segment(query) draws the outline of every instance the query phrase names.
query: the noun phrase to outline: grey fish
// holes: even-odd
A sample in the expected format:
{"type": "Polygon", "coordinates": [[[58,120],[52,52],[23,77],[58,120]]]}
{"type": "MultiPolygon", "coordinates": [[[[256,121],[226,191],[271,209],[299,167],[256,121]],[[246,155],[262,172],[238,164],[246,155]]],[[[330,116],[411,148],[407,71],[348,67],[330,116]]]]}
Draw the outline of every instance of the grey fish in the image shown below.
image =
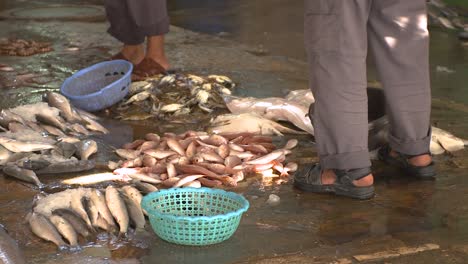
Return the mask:
{"type": "Polygon", "coordinates": [[[109,132],[110,131],[93,119],[86,115],[81,114],[81,116],[87,123],[86,128],[90,130],[100,132],[104,134],[108,134],[109,132]]]}
{"type": "Polygon", "coordinates": [[[128,213],[130,221],[132,222],[136,229],[143,229],[145,226],[146,221],[142,210],[139,204],[136,203],[126,195],[123,195],[123,199],[127,208],[128,213]]]}
{"type": "Polygon", "coordinates": [[[71,211],[64,209],[58,209],[53,212],[54,214],[58,214],[59,215],[68,221],[73,227],[75,231],[85,238],[89,236],[90,234],[89,230],[84,221],[71,211]]]}
{"type": "Polygon", "coordinates": [[[72,122],[81,122],[83,121],[81,117],[77,112],[71,105],[67,98],[60,94],[52,92],[48,92],[47,95],[47,100],[49,105],[54,107],[60,110],[60,112],[67,121],[72,122]]]}
{"type": "Polygon", "coordinates": [[[85,207],[87,211],[93,227],[96,227],[109,232],[113,230],[112,229],[108,223],[101,217],[96,206],[93,202],[86,200],[85,201],[85,207]]]}
{"type": "Polygon", "coordinates": [[[22,168],[25,169],[35,171],[35,170],[39,170],[48,166],[51,164],[48,160],[43,159],[39,157],[39,158],[32,157],[28,157],[17,161],[16,164],[17,165],[22,168]]]}
{"type": "Polygon", "coordinates": [[[67,247],[66,243],[62,239],[60,235],[55,227],[47,218],[40,214],[34,212],[30,215],[29,222],[30,226],[33,233],[39,237],[45,240],[52,242],[57,245],[59,249],[63,249],[67,247]]]}
{"type": "Polygon", "coordinates": [[[88,160],[88,159],[90,156],[98,151],[98,146],[96,142],[94,140],[86,139],[76,144],[78,155],[79,155],[81,160],[88,160]]]}
{"type": "Polygon", "coordinates": [[[39,188],[43,188],[44,186],[40,181],[34,171],[20,168],[18,166],[14,165],[8,165],[3,168],[3,172],[8,175],[24,181],[36,184],[39,188]]]}
{"type": "Polygon", "coordinates": [[[50,134],[56,136],[63,137],[67,135],[63,132],[63,131],[56,127],[49,125],[44,124],[40,124],[40,127],[45,130],[50,134]]]}
{"type": "Polygon", "coordinates": [[[77,172],[85,171],[93,169],[95,166],[95,162],[92,160],[70,160],[62,162],[54,163],[53,163],[47,167],[40,170],[36,171],[37,174],[56,174],[60,173],[77,172]]]}
{"type": "Polygon", "coordinates": [[[36,120],[44,124],[53,126],[58,128],[62,130],[62,131],[66,131],[69,130],[65,125],[65,121],[58,116],[47,115],[45,114],[39,113],[35,115],[36,119],[36,120]]]}
{"type": "Polygon", "coordinates": [[[0,136],[0,145],[2,145],[7,149],[13,152],[30,152],[48,149],[53,149],[54,145],[46,143],[30,142],[25,142],[3,137],[0,136]]]}
{"type": "Polygon", "coordinates": [[[7,149],[0,145],[0,165],[4,165],[12,155],[12,152],[11,152],[7,149]]]}
{"type": "Polygon", "coordinates": [[[0,225],[0,263],[7,264],[26,264],[26,262],[15,240],[9,236],[7,232],[4,230],[3,226],[0,225]]]}
{"type": "Polygon", "coordinates": [[[129,216],[124,201],[116,188],[112,186],[108,186],[105,192],[105,196],[107,205],[110,211],[116,220],[120,228],[120,233],[124,234],[127,232],[129,223],[129,216]]]}
{"type": "Polygon", "coordinates": [[[149,193],[158,191],[158,188],[155,186],[151,184],[143,182],[136,180],[134,180],[133,183],[135,184],[136,188],[138,188],[141,192],[145,193],[149,193]]]}
{"type": "Polygon", "coordinates": [[[70,222],[67,221],[67,220],[60,216],[57,215],[53,215],[49,217],[49,219],[53,225],[54,225],[59,233],[68,241],[70,246],[74,247],[78,246],[78,241],[77,234],[70,222]]]}
{"type": "MultiPolygon", "coordinates": [[[[72,192],[71,195],[70,207],[79,217],[85,221],[89,228],[92,228],[92,225],[85,208],[83,204],[84,197],[83,193],[79,192],[72,192]]],[[[87,189],[81,189],[86,192],[87,192],[87,189]]]]}
{"type": "Polygon", "coordinates": [[[97,210],[102,217],[110,226],[115,227],[116,227],[114,220],[110,211],[106,203],[105,195],[100,191],[96,189],[92,189],[91,192],[90,198],[91,202],[95,205],[97,210]]]}
{"type": "Polygon", "coordinates": [[[72,130],[80,134],[86,135],[90,135],[91,134],[85,127],[80,124],[76,123],[75,123],[71,125],[70,126],[71,130],[72,130]]]}

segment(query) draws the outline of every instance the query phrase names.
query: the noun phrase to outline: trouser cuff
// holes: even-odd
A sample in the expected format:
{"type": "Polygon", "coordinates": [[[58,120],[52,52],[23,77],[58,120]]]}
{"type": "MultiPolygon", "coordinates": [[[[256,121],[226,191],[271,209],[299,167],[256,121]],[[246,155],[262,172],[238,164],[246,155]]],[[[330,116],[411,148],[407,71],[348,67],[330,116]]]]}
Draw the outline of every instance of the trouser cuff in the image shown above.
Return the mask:
{"type": "Polygon", "coordinates": [[[353,169],[370,167],[371,165],[369,154],[368,150],[363,150],[363,151],[343,153],[330,155],[319,155],[320,164],[323,169],[333,169],[348,170],[353,169]]]}
{"type": "Polygon", "coordinates": [[[111,27],[110,27],[107,32],[113,37],[119,41],[127,45],[138,45],[143,44],[145,40],[145,36],[140,34],[139,33],[137,37],[136,31],[134,34],[130,34],[127,32],[123,31],[115,30],[111,27]]]}
{"type": "Polygon", "coordinates": [[[168,33],[170,25],[170,21],[169,17],[167,17],[163,19],[154,24],[146,26],[139,27],[139,30],[146,36],[153,36],[164,35],[168,33]]]}
{"type": "Polygon", "coordinates": [[[399,139],[391,135],[389,135],[389,142],[391,149],[397,152],[408,155],[419,155],[423,154],[430,153],[431,132],[431,128],[429,128],[429,131],[427,136],[421,139],[415,140],[405,140],[399,139]]]}

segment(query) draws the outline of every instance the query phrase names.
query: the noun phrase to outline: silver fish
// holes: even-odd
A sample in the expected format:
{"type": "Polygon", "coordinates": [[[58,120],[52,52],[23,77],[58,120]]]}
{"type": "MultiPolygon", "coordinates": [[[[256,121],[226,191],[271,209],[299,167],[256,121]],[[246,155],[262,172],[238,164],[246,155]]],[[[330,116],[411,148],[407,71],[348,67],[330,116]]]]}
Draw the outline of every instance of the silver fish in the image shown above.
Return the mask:
{"type": "Polygon", "coordinates": [[[151,184],[143,182],[136,180],[134,181],[133,181],[136,187],[139,190],[144,193],[149,193],[158,191],[158,188],[155,186],[151,184]]]}
{"type": "Polygon", "coordinates": [[[134,225],[136,229],[144,229],[146,221],[142,210],[139,204],[136,203],[131,199],[128,196],[124,195],[123,198],[124,201],[128,212],[129,218],[134,225]]]}
{"type": "Polygon", "coordinates": [[[82,122],[82,118],[81,117],[77,112],[71,105],[67,98],[60,94],[52,92],[48,92],[47,95],[47,100],[49,105],[54,107],[60,110],[65,119],[70,122],[82,122]]]}
{"type": "Polygon", "coordinates": [[[63,249],[67,247],[66,243],[62,239],[60,235],[55,227],[47,218],[40,214],[33,212],[29,218],[29,222],[32,232],[39,237],[45,240],[52,242],[57,245],[59,249],[63,249]]]}
{"type": "Polygon", "coordinates": [[[100,132],[104,134],[108,134],[109,132],[109,130],[107,129],[96,121],[96,120],[86,115],[81,114],[81,116],[86,122],[87,123],[86,128],[90,130],[100,132]]]}
{"type": "Polygon", "coordinates": [[[93,169],[95,166],[95,162],[92,160],[68,160],[61,162],[57,163],[53,163],[47,167],[40,170],[36,171],[37,174],[56,174],[60,173],[77,172],[85,171],[93,169]]]}
{"type": "Polygon", "coordinates": [[[69,242],[70,246],[74,247],[78,246],[78,240],[77,236],[78,236],[72,225],[65,219],[60,216],[56,215],[53,215],[49,217],[49,219],[53,225],[54,225],[59,233],[69,242]]]}
{"type": "Polygon", "coordinates": [[[66,209],[58,209],[53,212],[53,213],[58,215],[62,217],[68,221],[73,227],[75,231],[85,238],[89,236],[90,234],[89,230],[84,221],[80,218],[74,213],[73,212],[66,209]]]}
{"type": "Polygon", "coordinates": [[[110,226],[115,226],[115,223],[111,213],[108,207],[107,207],[105,195],[98,190],[96,189],[92,189],[94,190],[91,190],[90,198],[91,202],[95,205],[98,212],[110,226]]]}
{"type": "Polygon", "coordinates": [[[117,221],[120,228],[120,233],[126,234],[129,224],[129,216],[124,201],[116,188],[112,186],[108,186],[105,192],[106,202],[109,209],[113,216],[117,221]]]}
{"type": "Polygon", "coordinates": [[[12,152],[32,152],[41,150],[52,149],[54,148],[54,145],[46,143],[30,142],[25,142],[7,138],[3,137],[0,136],[0,145],[1,145],[12,152]]]}
{"type": "Polygon", "coordinates": [[[65,121],[58,116],[54,116],[41,113],[37,113],[36,116],[35,116],[38,121],[44,124],[53,126],[58,128],[62,130],[62,131],[66,131],[70,129],[65,126],[65,121]]]}
{"type": "Polygon", "coordinates": [[[18,166],[14,165],[8,165],[3,168],[3,172],[7,175],[11,176],[24,181],[36,184],[39,188],[43,188],[45,186],[40,181],[34,171],[20,168],[18,166]]]}

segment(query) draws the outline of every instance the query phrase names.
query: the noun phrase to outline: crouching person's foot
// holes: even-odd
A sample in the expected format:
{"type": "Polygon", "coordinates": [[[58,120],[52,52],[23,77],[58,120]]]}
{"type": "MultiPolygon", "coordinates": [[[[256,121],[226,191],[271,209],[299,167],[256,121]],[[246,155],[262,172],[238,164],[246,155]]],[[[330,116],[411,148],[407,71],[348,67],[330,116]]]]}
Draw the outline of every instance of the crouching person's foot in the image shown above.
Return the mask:
{"type": "Polygon", "coordinates": [[[295,173],[294,180],[294,186],[299,189],[307,192],[322,193],[333,193],[340,196],[344,196],[356,199],[369,199],[374,196],[373,177],[370,168],[364,168],[348,170],[322,170],[319,164],[305,164],[295,173]]]}

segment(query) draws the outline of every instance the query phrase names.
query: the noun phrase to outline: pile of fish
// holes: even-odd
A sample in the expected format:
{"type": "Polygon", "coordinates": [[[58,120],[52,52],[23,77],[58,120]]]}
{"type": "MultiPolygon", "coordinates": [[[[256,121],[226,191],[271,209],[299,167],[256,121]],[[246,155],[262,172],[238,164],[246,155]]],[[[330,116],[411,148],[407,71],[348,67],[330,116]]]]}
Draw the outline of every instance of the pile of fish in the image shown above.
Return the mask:
{"type": "Polygon", "coordinates": [[[45,42],[38,42],[30,40],[18,39],[12,38],[8,39],[2,38],[0,41],[0,55],[15,56],[29,56],[37,54],[49,52],[53,50],[51,43],[45,42]]]}
{"type": "MultiPolygon", "coordinates": [[[[276,149],[271,137],[254,135],[249,133],[244,133],[224,135],[210,134],[203,132],[188,131],[182,134],[165,133],[163,137],[153,133],[147,134],[144,139],[139,139],[125,145],[120,149],[116,149],[116,154],[124,159],[117,162],[109,162],[109,168],[114,170],[114,176],[102,175],[104,181],[111,180],[132,181],[142,187],[154,192],[159,187],[219,187],[223,185],[229,187],[235,186],[247,176],[251,174],[260,173],[271,177],[286,176],[297,169],[297,164],[292,161],[283,166],[286,157],[299,142],[295,139],[289,140],[283,148],[276,149]]],[[[96,183],[96,176],[82,176],[73,181],[67,181],[68,184],[86,184],[90,180],[92,184],[96,183]]]]}
{"type": "Polygon", "coordinates": [[[31,213],[28,216],[29,225],[34,234],[43,239],[54,243],[61,249],[70,247],[75,248],[79,247],[78,240],[79,235],[86,239],[94,233],[101,230],[112,233],[117,232],[122,235],[126,234],[131,225],[137,230],[145,228],[146,222],[144,212],[141,207],[142,195],[139,190],[131,186],[126,186],[119,188],[112,186],[108,186],[105,190],[101,191],[93,188],[84,188],[70,189],[60,192],[48,195],[36,201],[31,213]]]}
{"type": "Polygon", "coordinates": [[[230,95],[235,85],[231,79],[225,76],[215,75],[211,75],[204,77],[188,74],[172,74],[168,75],[159,75],[153,78],[138,82],[133,82],[129,90],[129,94],[127,99],[123,101],[113,110],[117,112],[117,118],[124,120],[143,120],[155,117],[164,120],[168,120],[184,116],[196,114],[210,113],[217,108],[226,108],[223,98],[224,95],[230,95]]]}
{"type": "Polygon", "coordinates": [[[86,112],[73,108],[67,99],[60,94],[49,92],[47,96],[47,102],[25,105],[0,111],[0,130],[5,131],[0,133],[0,166],[3,166],[2,173],[43,187],[36,174],[43,174],[73,172],[92,169],[95,165],[94,161],[87,160],[91,155],[97,152],[98,148],[96,141],[83,138],[96,133],[108,133],[108,130],[99,124],[96,117],[86,112]]]}
{"type": "MultiPolygon", "coordinates": [[[[310,90],[298,90],[290,92],[285,98],[274,97],[264,98],[225,96],[226,104],[231,114],[220,115],[212,119],[209,131],[215,133],[238,133],[242,131],[247,131],[251,133],[262,135],[283,135],[283,133],[301,133],[297,131],[284,126],[275,121],[286,121],[301,129],[312,135],[314,134],[314,130],[308,114],[309,106],[315,102],[314,98],[310,90]]],[[[432,138],[430,146],[431,153],[435,155],[462,150],[468,145],[468,141],[459,138],[448,132],[432,126],[432,138]]],[[[369,145],[372,151],[388,142],[389,132],[389,122],[386,115],[369,123],[369,145]]]]}

